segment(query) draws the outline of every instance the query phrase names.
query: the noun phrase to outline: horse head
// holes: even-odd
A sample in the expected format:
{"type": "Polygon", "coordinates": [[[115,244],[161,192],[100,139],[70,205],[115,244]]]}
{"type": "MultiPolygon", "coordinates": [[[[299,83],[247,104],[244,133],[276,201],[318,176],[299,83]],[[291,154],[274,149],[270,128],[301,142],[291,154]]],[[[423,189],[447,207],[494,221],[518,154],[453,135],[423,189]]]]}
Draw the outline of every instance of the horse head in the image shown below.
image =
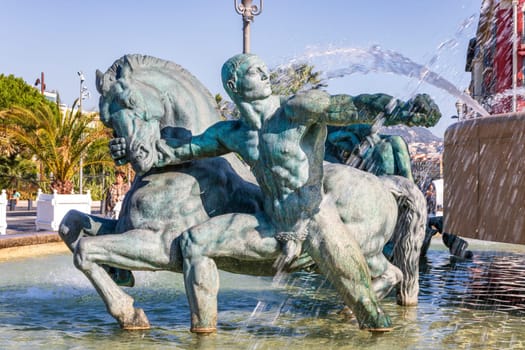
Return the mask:
{"type": "Polygon", "coordinates": [[[126,55],[118,60],[104,73],[97,70],[97,89],[101,95],[99,103],[100,117],[104,124],[114,130],[114,137],[125,138],[127,159],[138,173],[146,173],[157,161],[156,141],[161,138],[174,138],[186,143],[194,133],[199,134],[212,124],[220,120],[218,109],[215,101],[207,89],[192,75],[177,64],[149,56],[137,55],[126,55]]]}

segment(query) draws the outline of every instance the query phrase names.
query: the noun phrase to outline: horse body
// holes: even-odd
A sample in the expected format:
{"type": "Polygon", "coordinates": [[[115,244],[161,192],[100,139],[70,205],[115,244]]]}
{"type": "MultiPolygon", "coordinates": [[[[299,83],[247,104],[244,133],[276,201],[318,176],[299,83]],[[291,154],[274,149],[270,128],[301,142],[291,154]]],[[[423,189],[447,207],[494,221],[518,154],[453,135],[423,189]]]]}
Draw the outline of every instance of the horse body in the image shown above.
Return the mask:
{"type": "MultiPolygon", "coordinates": [[[[105,302],[109,313],[126,329],[149,328],[148,321],[142,310],[133,308],[133,299],[120,288],[101,265],[132,270],[161,270],[182,271],[182,260],[180,246],[182,232],[213,217],[227,213],[256,213],[262,210],[261,194],[248,168],[234,155],[193,161],[160,169],[151,168],[157,156],[154,142],[161,137],[179,138],[184,143],[194,132],[198,133],[219,119],[215,103],[205,88],[190,74],[175,64],[146,56],[132,55],[118,59],[105,74],[97,73],[97,87],[102,96],[100,103],[101,118],[120,137],[126,138],[128,159],[138,174],[125,198],[119,220],[104,219],[72,211],[67,214],[60,225],[59,234],[74,253],[74,263],[91,281],[105,302]]],[[[420,191],[408,180],[396,177],[379,178],[344,165],[325,163],[324,188],[326,195],[333,197],[339,215],[355,237],[367,260],[373,280],[373,290],[382,298],[399,282],[398,303],[405,305],[417,304],[418,257],[423,238],[426,219],[425,201],[420,191]],[[393,234],[398,242],[394,250],[394,265],[381,254],[383,247],[393,234]]],[[[226,258],[216,259],[217,267],[230,272],[261,275],[274,275],[273,260],[237,260],[226,258]]],[[[311,264],[311,259],[305,257],[292,267],[298,269],[311,264]]]]}
{"type": "Polygon", "coordinates": [[[134,182],[130,190],[131,195],[127,196],[122,208],[126,214],[121,217],[117,224],[117,233],[122,233],[136,228],[149,229],[155,231],[161,231],[167,228],[179,232],[213,216],[220,215],[226,212],[255,212],[261,207],[259,189],[254,185],[242,179],[236,174],[228,160],[232,157],[194,161],[186,166],[170,166],[163,169],[154,169],[145,176],[139,177],[139,180],[134,182]],[[178,205],[172,205],[174,200],[178,205]]]}

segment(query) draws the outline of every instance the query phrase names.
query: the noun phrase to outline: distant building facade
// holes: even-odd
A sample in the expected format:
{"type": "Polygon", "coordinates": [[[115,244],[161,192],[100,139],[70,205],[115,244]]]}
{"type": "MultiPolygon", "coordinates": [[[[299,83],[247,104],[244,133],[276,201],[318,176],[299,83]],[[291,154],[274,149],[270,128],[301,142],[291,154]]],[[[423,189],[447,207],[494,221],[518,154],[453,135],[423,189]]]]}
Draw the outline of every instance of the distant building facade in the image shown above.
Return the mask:
{"type": "Polygon", "coordinates": [[[470,95],[476,100],[491,114],[521,111],[525,110],[525,49],[525,0],[482,0],[479,22],[475,38],[471,39],[467,52],[467,60],[465,70],[471,73],[471,80],[469,88],[470,95]]]}
{"type": "Polygon", "coordinates": [[[489,113],[501,115],[487,118],[475,118],[475,113],[468,112],[461,122],[449,126],[445,132],[443,160],[444,194],[444,231],[470,238],[515,244],[525,244],[525,176],[525,164],[523,156],[523,141],[525,137],[525,48],[525,0],[482,0],[479,22],[475,38],[471,40],[467,52],[466,71],[471,72],[471,81],[469,92],[489,113]]]}

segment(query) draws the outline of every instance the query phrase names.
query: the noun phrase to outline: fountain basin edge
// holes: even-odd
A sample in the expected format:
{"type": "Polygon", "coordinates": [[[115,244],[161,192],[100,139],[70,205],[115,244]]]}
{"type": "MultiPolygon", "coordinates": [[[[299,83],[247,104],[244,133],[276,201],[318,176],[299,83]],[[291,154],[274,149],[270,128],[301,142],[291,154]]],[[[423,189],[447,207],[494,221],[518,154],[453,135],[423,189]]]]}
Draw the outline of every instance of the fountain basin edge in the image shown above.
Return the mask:
{"type": "Polygon", "coordinates": [[[525,113],[511,113],[461,121],[450,126],[445,133],[443,158],[444,190],[444,230],[465,237],[488,241],[516,244],[525,244],[525,181],[524,173],[525,169],[524,149],[525,145],[525,113]]]}

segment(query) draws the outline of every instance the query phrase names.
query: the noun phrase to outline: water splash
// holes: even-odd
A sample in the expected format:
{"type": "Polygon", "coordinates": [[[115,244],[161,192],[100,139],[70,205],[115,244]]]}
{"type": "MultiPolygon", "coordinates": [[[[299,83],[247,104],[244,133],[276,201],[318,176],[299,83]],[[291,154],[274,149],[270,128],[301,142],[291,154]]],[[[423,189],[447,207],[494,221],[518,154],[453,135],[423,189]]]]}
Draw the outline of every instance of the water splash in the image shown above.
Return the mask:
{"type": "MultiPolygon", "coordinates": [[[[302,62],[314,62],[325,59],[330,61],[328,67],[342,67],[329,70],[322,73],[322,79],[327,80],[335,79],[355,74],[384,73],[392,73],[405,76],[423,81],[447,92],[462,101],[483,117],[489,116],[489,114],[479,103],[466,93],[460,90],[452,83],[427,67],[417,63],[402,54],[389,50],[385,50],[377,46],[373,46],[367,49],[359,48],[337,48],[324,50],[312,49],[304,55],[290,61],[287,65],[293,65],[302,62]]],[[[444,47],[448,47],[453,44],[453,40],[440,46],[444,47]]],[[[434,62],[438,58],[433,58],[429,61],[434,62]]]]}
{"type": "Polygon", "coordinates": [[[501,92],[491,95],[484,103],[490,107],[494,107],[504,103],[509,102],[512,97],[517,96],[525,96],[525,87],[518,87],[515,89],[511,88],[501,92]]]}

